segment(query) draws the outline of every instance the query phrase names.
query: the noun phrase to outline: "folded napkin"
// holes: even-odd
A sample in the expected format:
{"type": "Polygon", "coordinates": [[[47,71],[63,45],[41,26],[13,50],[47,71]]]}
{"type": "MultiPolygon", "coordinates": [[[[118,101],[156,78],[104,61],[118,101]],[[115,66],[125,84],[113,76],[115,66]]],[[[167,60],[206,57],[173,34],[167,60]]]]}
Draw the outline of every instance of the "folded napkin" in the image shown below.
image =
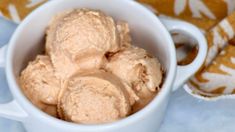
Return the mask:
{"type": "MultiPolygon", "coordinates": [[[[201,98],[207,100],[214,100],[224,98],[231,98],[235,97],[235,32],[235,0],[166,0],[137,0],[145,5],[153,11],[160,17],[168,17],[168,18],[184,20],[193,24],[197,26],[204,33],[207,40],[208,47],[208,51],[206,59],[203,66],[201,68],[187,83],[184,87],[187,92],[196,97],[201,98]]],[[[45,2],[45,0],[0,0],[0,14],[6,18],[15,22],[18,23],[30,12],[34,9],[41,4],[45,2]]],[[[186,41],[187,39],[178,34],[173,34],[176,45],[177,51],[182,51],[181,49],[187,49],[186,53],[178,53],[178,64],[182,65],[189,64],[193,60],[197,53],[197,48],[194,43],[194,41],[186,41]],[[187,48],[190,44],[192,48],[187,48]]]]}

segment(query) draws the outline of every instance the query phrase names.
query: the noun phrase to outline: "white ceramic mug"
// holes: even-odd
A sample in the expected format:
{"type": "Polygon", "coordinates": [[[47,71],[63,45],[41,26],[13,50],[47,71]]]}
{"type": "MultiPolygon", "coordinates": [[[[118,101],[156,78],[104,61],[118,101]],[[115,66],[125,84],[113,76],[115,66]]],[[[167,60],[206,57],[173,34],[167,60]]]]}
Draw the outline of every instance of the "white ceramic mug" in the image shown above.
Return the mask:
{"type": "Polygon", "coordinates": [[[25,18],[23,22],[18,27],[12,37],[8,46],[1,48],[0,53],[0,66],[5,68],[8,85],[14,97],[14,100],[5,104],[0,104],[0,116],[15,120],[21,121],[25,127],[30,132],[155,132],[158,130],[163,119],[172,90],[180,87],[191,75],[195,73],[202,64],[205,58],[207,49],[206,41],[201,32],[196,27],[184,22],[162,19],[159,20],[159,18],[146,8],[137,2],[129,0],[59,0],[55,0],[47,3],[38,8],[25,18]],[[36,108],[23,94],[20,89],[18,84],[17,79],[21,71],[26,65],[29,60],[32,60],[42,47],[42,41],[44,37],[46,28],[50,19],[56,14],[65,10],[75,8],[84,8],[84,7],[103,11],[117,20],[124,20],[129,23],[134,44],[139,44],[139,46],[145,49],[158,58],[166,70],[166,73],[163,85],[158,95],[152,100],[153,101],[140,111],[121,120],[111,123],[96,125],[84,125],[72,123],[60,120],[50,116],[36,108]],[[177,66],[176,61],[176,56],[174,44],[169,32],[176,30],[189,34],[198,41],[199,49],[198,55],[191,64],[184,66],[177,66]]]}

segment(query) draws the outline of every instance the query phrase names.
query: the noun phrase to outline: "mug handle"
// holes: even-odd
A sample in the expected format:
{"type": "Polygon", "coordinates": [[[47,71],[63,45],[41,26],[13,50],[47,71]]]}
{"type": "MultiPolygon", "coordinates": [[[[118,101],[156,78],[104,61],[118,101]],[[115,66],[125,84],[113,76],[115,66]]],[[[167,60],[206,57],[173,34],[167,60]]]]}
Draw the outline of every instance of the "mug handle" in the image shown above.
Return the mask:
{"type": "MultiPolygon", "coordinates": [[[[10,119],[19,121],[23,121],[28,115],[27,114],[15,100],[13,98],[13,100],[7,103],[0,104],[0,117],[2,117],[10,119]]],[[[0,68],[4,68],[5,66],[5,54],[7,49],[7,45],[4,45],[4,46],[0,48],[0,68]]]]}
{"type": "Polygon", "coordinates": [[[200,30],[196,27],[193,25],[189,23],[177,20],[173,20],[168,18],[160,18],[160,20],[167,29],[170,32],[174,31],[181,32],[185,33],[189,35],[197,41],[198,47],[198,52],[196,57],[190,64],[182,66],[178,65],[177,66],[176,76],[175,80],[173,84],[173,91],[177,90],[179,88],[196,72],[197,72],[202,65],[206,57],[207,53],[207,42],[204,36],[200,30]]]}

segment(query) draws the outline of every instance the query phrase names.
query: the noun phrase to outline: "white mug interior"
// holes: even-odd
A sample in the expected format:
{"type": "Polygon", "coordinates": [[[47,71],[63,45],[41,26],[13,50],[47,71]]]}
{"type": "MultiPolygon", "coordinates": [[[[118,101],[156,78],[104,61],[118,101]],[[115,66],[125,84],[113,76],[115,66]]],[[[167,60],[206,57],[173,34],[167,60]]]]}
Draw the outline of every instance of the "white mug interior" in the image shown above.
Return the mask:
{"type": "MultiPolygon", "coordinates": [[[[68,125],[76,129],[82,128],[87,129],[97,129],[96,125],[89,126],[70,123],[51,117],[39,110],[28,101],[21,91],[18,84],[17,80],[21,71],[26,66],[28,61],[33,60],[37,54],[41,53],[44,46],[45,31],[50,20],[55,14],[69,9],[86,8],[95,9],[100,10],[111,16],[116,20],[120,20],[127,21],[130,27],[133,44],[143,48],[158,58],[166,71],[163,85],[161,90],[152,102],[140,111],[132,115],[117,122],[99,125],[99,127],[107,128],[112,126],[113,128],[118,127],[139,121],[155,108],[160,106],[161,103],[167,103],[167,101],[163,101],[169,94],[171,91],[171,86],[175,77],[176,63],[176,59],[174,45],[169,33],[156,16],[150,11],[136,2],[129,0],[101,0],[103,1],[95,0],[66,0],[68,1],[60,0],[51,1],[40,7],[29,15],[19,26],[13,36],[9,44],[7,52],[6,75],[7,75],[8,83],[16,101],[20,104],[27,113],[36,115],[40,118],[55,125],[68,125]]],[[[163,112],[158,114],[164,114],[163,112]]]]}

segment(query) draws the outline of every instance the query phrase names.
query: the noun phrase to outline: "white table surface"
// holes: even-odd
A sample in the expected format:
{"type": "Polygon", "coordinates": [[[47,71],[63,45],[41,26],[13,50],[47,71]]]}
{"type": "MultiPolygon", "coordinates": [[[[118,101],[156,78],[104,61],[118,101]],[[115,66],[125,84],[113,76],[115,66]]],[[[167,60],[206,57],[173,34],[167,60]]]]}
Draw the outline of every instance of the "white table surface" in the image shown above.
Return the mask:
{"type": "MultiPolygon", "coordinates": [[[[173,93],[170,101],[166,115],[161,127],[160,132],[231,132],[235,131],[235,100],[231,99],[231,100],[226,99],[212,102],[203,101],[193,97],[186,93],[183,89],[179,89],[179,90],[173,93]]],[[[10,22],[4,22],[0,17],[0,46],[8,42],[9,39],[16,26],[16,25],[10,22]]],[[[0,117],[0,132],[25,132],[25,131],[21,123],[1,118],[0,117]]],[[[0,69],[0,103],[7,102],[12,98],[7,86],[5,79],[4,73],[4,69],[0,69]]]]}

